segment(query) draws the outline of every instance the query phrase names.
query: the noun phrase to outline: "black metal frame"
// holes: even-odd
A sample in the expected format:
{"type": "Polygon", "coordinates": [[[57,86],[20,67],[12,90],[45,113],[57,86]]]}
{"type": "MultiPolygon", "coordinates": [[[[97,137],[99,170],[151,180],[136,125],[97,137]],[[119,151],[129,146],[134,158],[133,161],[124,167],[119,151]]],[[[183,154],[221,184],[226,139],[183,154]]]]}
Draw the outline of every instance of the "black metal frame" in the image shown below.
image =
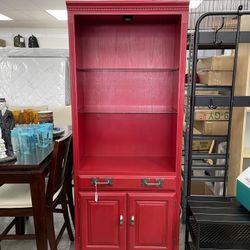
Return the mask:
{"type": "MultiPolygon", "coordinates": [[[[215,109],[219,106],[229,107],[229,116],[227,141],[227,147],[229,150],[230,142],[230,137],[232,114],[232,110],[234,106],[249,106],[250,102],[250,97],[235,97],[234,93],[236,78],[236,72],[238,49],[239,44],[240,28],[240,20],[242,15],[250,15],[250,11],[243,11],[239,6],[239,10],[236,12],[209,12],[202,15],[198,20],[196,26],[194,37],[194,43],[192,75],[192,82],[190,102],[190,114],[189,127],[190,129],[189,134],[188,157],[188,175],[187,196],[190,196],[191,174],[193,162],[193,159],[205,159],[201,157],[206,157],[203,153],[202,155],[196,154],[193,156],[192,146],[193,140],[193,129],[195,107],[196,105],[209,107],[211,109],[215,109]],[[231,91],[228,86],[225,87],[221,86],[218,88],[229,90],[230,94],[229,96],[221,97],[202,96],[198,97],[195,96],[196,86],[197,57],[198,53],[199,37],[199,28],[201,21],[205,18],[209,16],[227,16],[225,15],[233,16],[237,16],[238,20],[236,33],[235,48],[235,52],[232,82],[231,91]]],[[[228,149],[226,155],[219,155],[219,154],[206,156],[209,158],[220,159],[225,159],[225,181],[223,194],[226,195],[226,178],[229,153],[228,149]]],[[[218,135],[214,138],[210,135],[210,139],[216,139],[217,139],[218,135]]],[[[211,87],[205,88],[203,90],[211,90],[211,87]]],[[[212,89],[216,89],[215,85],[212,89]]]]}
{"type": "MultiPolygon", "coordinates": [[[[188,149],[188,160],[186,201],[186,237],[185,242],[186,250],[189,249],[203,249],[199,244],[201,236],[198,231],[195,244],[192,244],[192,248],[190,246],[189,238],[190,230],[190,220],[192,213],[188,199],[190,199],[191,189],[191,181],[196,180],[214,182],[223,182],[223,196],[226,196],[228,166],[232,121],[232,115],[233,107],[245,107],[250,106],[250,97],[246,97],[234,96],[236,80],[236,72],[238,55],[239,43],[242,39],[242,32],[240,32],[241,17],[244,15],[250,15],[250,11],[243,11],[241,5],[236,12],[229,11],[223,12],[209,12],[202,15],[197,21],[194,36],[194,44],[192,68],[192,79],[190,103],[189,134],[187,151],[188,149]],[[237,25],[235,35],[231,35],[231,38],[235,36],[235,41],[233,45],[231,44],[229,48],[233,48],[235,51],[233,73],[232,82],[232,86],[228,87],[221,86],[205,87],[197,87],[196,84],[197,59],[198,53],[198,49],[202,48],[201,43],[201,34],[205,32],[200,32],[201,21],[210,16],[237,16],[237,25]],[[194,116],[195,112],[195,106],[203,106],[211,109],[215,109],[218,107],[229,107],[228,134],[225,136],[215,136],[193,135],[194,116]],[[227,146],[226,153],[221,154],[217,153],[210,154],[198,153],[193,153],[192,146],[194,140],[207,140],[207,139],[227,142],[227,146]],[[211,169],[216,170],[224,170],[224,177],[208,177],[204,176],[192,177],[192,171],[198,169],[207,170],[211,169]],[[202,90],[223,90],[227,91],[228,95],[222,97],[212,96],[195,96],[196,91],[200,88],[202,90]],[[209,166],[198,164],[194,166],[193,162],[196,159],[224,159],[226,164],[209,166]]],[[[215,49],[223,47],[223,38],[221,43],[218,43],[218,33],[214,42],[214,46],[208,47],[215,49]]],[[[216,222],[211,220],[208,224],[212,224],[216,222]]],[[[198,229],[202,225],[198,223],[197,225],[198,229]]],[[[250,38],[245,38],[244,43],[250,38]]],[[[208,249],[215,249],[214,246],[208,249]]],[[[222,199],[226,198],[220,197],[222,199]]]]}
{"type": "Polygon", "coordinates": [[[188,163],[188,154],[184,153],[188,150],[189,144],[189,126],[190,120],[189,122],[190,116],[186,114],[190,114],[190,98],[191,94],[192,76],[191,71],[192,73],[192,67],[193,49],[193,44],[194,36],[193,34],[189,34],[188,39],[189,52],[188,69],[188,77],[187,82],[185,88],[186,93],[185,96],[186,97],[184,105],[185,105],[185,123],[186,127],[184,133],[183,131],[184,143],[183,154],[184,160],[183,165],[182,176],[183,180],[182,195],[181,205],[182,209],[182,215],[181,220],[182,218],[182,223],[185,223],[186,217],[186,205],[187,189],[188,163]]]}
{"type": "MultiPolygon", "coordinates": [[[[219,49],[235,49],[235,47],[236,33],[232,31],[228,31],[218,32],[217,35],[217,39],[222,42],[220,43],[215,44],[214,41],[214,36],[215,32],[209,31],[203,31],[205,32],[200,32],[199,37],[199,41],[198,48],[201,49],[212,49],[210,50],[219,49]]],[[[250,32],[248,31],[243,31],[241,32],[240,33],[239,42],[242,43],[250,43],[250,32]]],[[[188,50],[190,43],[190,39],[188,39],[187,48],[188,50]]],[[[189,33],[188,36],[189,36],[193,34],[189,33]]]]}

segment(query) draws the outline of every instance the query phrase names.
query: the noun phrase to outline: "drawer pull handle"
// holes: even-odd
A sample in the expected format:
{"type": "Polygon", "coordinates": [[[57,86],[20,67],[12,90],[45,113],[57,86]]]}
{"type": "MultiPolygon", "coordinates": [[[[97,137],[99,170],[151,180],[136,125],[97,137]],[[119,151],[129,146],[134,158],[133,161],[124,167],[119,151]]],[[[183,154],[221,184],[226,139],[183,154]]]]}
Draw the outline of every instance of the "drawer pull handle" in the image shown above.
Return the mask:
{"type": "Polygon", "coordinates": [[[130,225],[134,225],[135,223],[135,216],[131,216],[130,221],[130,225]]]}
{"type": "Polygon", "coordinates": [[[120,215],[120,225],[123,225],[124,223],[124,219],[123,215],[120,215]]]}
{"type": "Polygon", "coordinates": [[[113,182],[112,183],[112,178],[105,178],[105,179],[104,181],[100,181],[100,179],[98,178],[92,178],[91,181],[91,185],[94,186],[98,186],[103,185],[112,186],[113,182]]]}
{"type": "Polygon", "coordinates": [[[148,178],[143,178],[141,181],[142,187],[163,187],[164,181],[163,179],[155,179],[155,182],[150,182],[150,179],[148,178]]]}

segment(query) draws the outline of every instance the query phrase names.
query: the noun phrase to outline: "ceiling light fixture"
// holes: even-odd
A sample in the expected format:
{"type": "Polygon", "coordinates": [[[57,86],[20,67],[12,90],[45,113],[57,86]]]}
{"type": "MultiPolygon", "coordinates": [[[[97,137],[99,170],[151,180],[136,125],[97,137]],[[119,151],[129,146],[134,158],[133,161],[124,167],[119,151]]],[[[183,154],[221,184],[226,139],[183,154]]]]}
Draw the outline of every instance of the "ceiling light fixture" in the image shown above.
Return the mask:
{"type": "Polygon", "coordinates": [[[47,14],[48,13],[55,18],[60,21],[66,21],[67,19],[67,11],[65,10],[46,10],[47,14]]]}
{"type": "Polygon", "coordinates": [[[0,14],[0,21],[8,21],[13,20],[13,19],[9,17],[2,14],[0,14]]]}
{"type": "Polygon", "coordinates": [[[192,9],[198,8],[203,1],[204,0],[190,0],[190,3],[189,8],[192,9]]]}

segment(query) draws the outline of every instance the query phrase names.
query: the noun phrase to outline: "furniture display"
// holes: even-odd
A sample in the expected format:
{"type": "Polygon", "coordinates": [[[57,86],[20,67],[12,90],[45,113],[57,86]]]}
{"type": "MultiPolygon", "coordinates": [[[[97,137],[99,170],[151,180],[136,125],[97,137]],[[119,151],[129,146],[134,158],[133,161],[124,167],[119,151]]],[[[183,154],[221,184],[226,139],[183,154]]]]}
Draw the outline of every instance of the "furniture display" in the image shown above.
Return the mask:
{"type": "Polygon", "coordinates": [[[116,249],[168,249],[175,250],[179,249],[178,242],[179,232],[182,138],[186,42],[188,12],[189,0],[139,1],[81,1],[69,0],[67,2],[70,43],[70,63],[74,156],[74,162],[76,249],[101,249],[105,250],[116,249]]]}
{"type": "MultiPolygon", "coordinates": [[[[185,250],[194,249],[194,250],[205,249],[249,249],[250,245],[250,221],[249,212],[238,204],[234,198],[227,197],[227,183],[229,159],[233,153],[231,146],[232,143],[231,138],[232,118],[234,117],[233,111],[235,107],[240,108],[250,106],[250,96],[240,96],[236,90],[237,86],[240,82],[236,80],[236,71],[238,59],[239,45],[241,34],[240,29],[242,16],[246,15],[250,15],[250,11],[243,11],[241,5],[237,11],[233,12],[210,12],[203,15],[198,19],[194,36],[194,46],[192,68],[190,107],[189,136],[188,141],[188,163],[187,174],[186,227],[185,250]],[[234,65],[232,75],[232,86],[220,86],[222,85],[212,86],[198,87],[196,83],[197,59],[198,51],[200,40],[200,25],[203,20],[208,17],[218,17],[218,16],[235,18],[236,24],[234,47],[234,65]],[[221,107],[228,109],[228,134],[204,135],[194,135],[193,130],[195,112],[197,107],[207,107],[211,112],[215,112],[221,107]],[[206,182],[223,182],[223,196],[219,197],[205,197],[191,195],[191,182],[196,179],[206,182]],[[226,142],[226,147],[225,152],[221,152],[208,154],[200,153],[194,153],[192,149],[192,144],[194,140],[208,140],[208,139],[220,142],[226,142]],[[203,176],[193,177],[193,170],[216,171],[222,171],[221,176],[203,176]],[[224,95],[196,95],[197,90],[202,91],[223,91],[224,95]],[[206,164],[197,162],[197,160],[206,160],[209,159],[217,160],[215,164],[206,164]]],[[[216,30],[214,38],[214,46],[218,47],[217,32],[216,30]]],[[[237,168],[237,165],[231,165],[230,168],[237,168]]]]}
{"type": "Polygon", "coordinates": [[[69,145],[71,137],[71,133],[69,131],[65,137],[55,142],[55,145],[44,149],[36,148],[32,154],[26,155],[22,153],[17,154],[17,161],[0,164],[0,193],[0,217],[17,217],[7,227],[0,236],[0,240],[21,239],[36,239],[37,250],[47,250],[47,238],[50,237],[51,249],[55,249],[55,240],[53,230],[53,226],[52,213],[56,205],[60,202],[63,206],[63,210],[56,209],[56,212],[64,212],[65,222],[61,231],[60,236],[67,227],[70,238],[73,241],[73,237],[66,208],[67,204],[65,199],[66,193],[66,186],[64,182],[64,178],[60,173],[65,167],[66,158],[68,153],[69,145]],[[24,234],[23,219],[22,218],[26,216],[34,216],[35,235],[29,234],[24,234]],[[15,224],[17,235],[7,234],[15,224]],[[46,183],[45,178],[49,172],[51,173],[49,178],[48,185],[46,183]],[[47,216],[51,216],[47,224],[46,221],[47,216]],[[63,180],[64,186],[61,186],[63,180]],[[50,168],[54,170],[50,172],[50,168]],[[47,194],[45,192],[47,186],[47,194]],[[49,234],[47,234],[49,226],[49,234]]]}
{"type": "MultiPolygon", "coordinates": [[[[230,195],[235,195],[235,185],[236,179],[243,170],[244,161],[248,158],[246,142],[248,141],[247,124],[249,108],[245,107],[238,107],[232,110],[232,126],[230,138],[230,147],[231,153],[228,162],[228,174],[224,174],[225,164],[225,159],[212,159],[217,165],[204,164],[204,160],[199,166],[192,165],[192,173],[197,173],[192,175],[192,186],[203,183],[208,191],[220,196],[225,190],[230,195]],[[197,176],[202,171],[206,171],[212,175],[197,176]]],[[[249,45],[250,41],[249,22],[249,15],[243,15],[241,19],[238,54],[236,72],[236,83],[234,93],[235,96],[248,96],[249,63],[250,55],[249,45]]],[[[224,18],[224,26],[222,30],[218,30],[216,37],[214,31],[203,31],[201,22],[199,35],[198,52],[201,50],[217,50],[230,49],[235,50],[236,44],[236,34],[235,30],[227,31],[229,16],[224,17],[224,18]],[[217,44],[215,39],[219,41],[217,44]]],[[[226,143],[222,141],[227,139],[228,131],[228,120],[226,121],[194,121],[193,128],[198,128],[197,125],[207,123],[207,127],[201,127],[201,136],[194,133],[193,144],[200,140],[201,141],[212,140],[215,144],[220,143],[226,147],[226,143]]],[[[192,76],[194,45],[194,34],[190,32],[188,43],[189,54],[188,67],[188,76],[186,104],[186,112],[185,119],[186,125],[184,135],[185,144],[184,149],[187,153],[189,146],[190,97],[191,97],[192,76]]],[[[205,95],[213,99],[225,95],[230,95],[231,86],[211,86],[196,84],[195,93],[195,99],[199,95],[205,95]]],[[[188,168],[188,162],[189,154],[184,154],[183,182],[182,195],[182,221],[185,222],[186,216],[186,207],[188,168]]],[[[218,113],[214,118],[219,118],[218,113]]],[[[210,111],[217,112],[216,109],[210,111]]]]}

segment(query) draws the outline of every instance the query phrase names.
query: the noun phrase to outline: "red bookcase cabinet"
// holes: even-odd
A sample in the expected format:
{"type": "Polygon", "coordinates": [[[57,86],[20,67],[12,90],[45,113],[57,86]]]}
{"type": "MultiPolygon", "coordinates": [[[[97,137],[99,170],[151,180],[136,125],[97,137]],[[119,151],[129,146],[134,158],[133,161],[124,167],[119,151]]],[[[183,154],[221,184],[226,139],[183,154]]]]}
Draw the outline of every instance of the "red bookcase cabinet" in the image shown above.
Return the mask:
{"type": "Polygon", "coordinates": [[[179,249],[178,238],[181,171],[182,134],[186,40],[189,0],[169,0],[91,1],[69,0],[67,4],[70,41],[71,90],[72,100],[74,156],[76,230],[76,250],[96,249],[109,250],[113,249],[126,250],[155,250],[162,249],[175,250],[179,249]]]}

